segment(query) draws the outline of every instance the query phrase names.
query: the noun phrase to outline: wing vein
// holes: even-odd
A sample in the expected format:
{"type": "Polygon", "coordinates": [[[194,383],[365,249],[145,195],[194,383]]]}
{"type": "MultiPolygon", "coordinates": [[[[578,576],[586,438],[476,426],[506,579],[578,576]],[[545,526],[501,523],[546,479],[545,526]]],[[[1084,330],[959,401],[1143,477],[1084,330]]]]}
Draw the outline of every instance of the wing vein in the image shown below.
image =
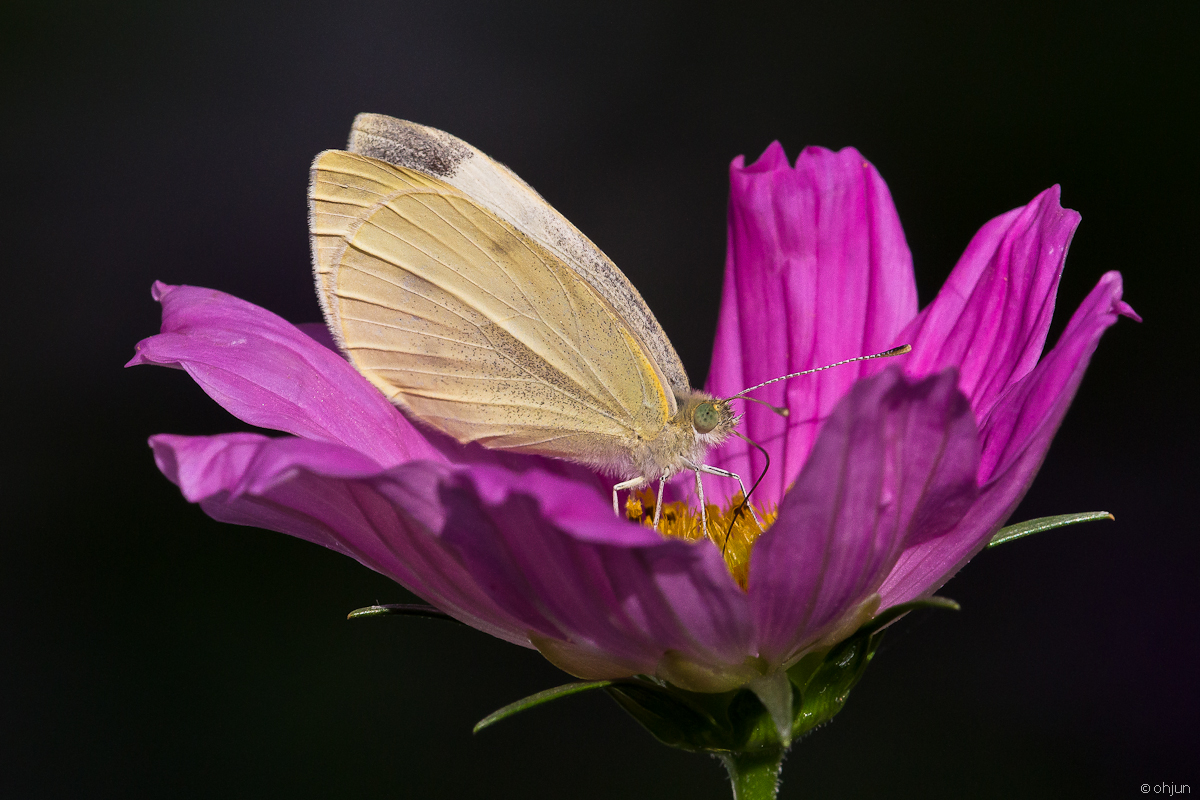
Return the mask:
{"type": "MultiPolygon", "coordinates": [[[[414,194],[412,199],[423,206],[431,213],[439,218],[448,226],[455,230],[485,258],[502,271],[509,280],[520,293],[531,309],[533,309],[537,320],[545,324],[545,320],[536,312],[537,306],[526,293],[520,282],[514,279],[507,269],[461,229],[443,216],[414,194]]],[[[485,232],[481,229],[474,222],[466,219],[480,235],[486,236],[485,232]]],[[[536,255],[520,237],[515,237],[532,255],[536,255]]]]}
{"type": "MultiPolygon", "coordinates": [[[[390,231],[369,219],[364,220],[364,224],[369,224],[377,230],[411,246],[415,250],[421,253],[427,257],[454,272],[480,291],[484,292],[497,299],[513,312],[515,316],[519,316],[537,321],[555,331],[563,342],[576,354],[596,377],[603,375],[596,368],[595,364],[581,352],[577,344],[561,333],[539,316],[535,317],[529,315],[516,308],[502,299],[489,292],[477,283],[425,250],[394,232],[390,231]]],[[[361,272],[388,284],[408,292],[444,309],[448,312],[455,315],[478,328],[478,326],[462,315],[455,312],[443,305],[409,287],[403,286],[402,284],[392,280],[380,273],[372,271],[368,271],[360,267],[353,267],[361,272]]],[[[604,410],[594,403],[602,402],[601,398],[596,397],[576,381],[572,378],[572,382],[579,390],[579,394],[562,392],[565,396],[572,397],[588,405],[611,419],[617,420],[617,417],[604,410]]],[[[354,241],[347,239],[347,245],[368,257],[382,262],[388,264],[397,269],[414,274],[402,264],[394,260],[390,257],[372,252],[360,246],[354,241]]],[[[625,406],[613,393],[611,389],[602,378],[598,382],[600,386],[616,408],[628,411],[625,406]]],[[[454,292],[422,275],[415,275],[418,277],[459,300],[461,302],[466,302],[457,296],[454,292]]],[[[497,350],[493,350],[507,359],[522,371],[531,374],[525,366],[497,350]]],[[[393,208],[389,207],[390,211],[391,210],[407,222],[419,228],[419,225],[393,208]]],[[[529,252],[532,257],[537,258],[541,260],[539,255],[531,249],[528,248],[528,244],[518,238],[521,243],[529,252]]],[[[475,245],[480,252],[502,270],[504,269],[492,259],[482,249],[475,245]]],[[[622,423],[623,427],[631,427],[628,423],[632,421],[632,418],[622,423]]],[[[464,233],[463,238],[469,242],[471,241],[464,233]]],[[[447,225],[451,224],[439,215],[439,218],[446,222],[447,225]]],[[[497,321],[502,322],[512,318],[511,317],[497,321]]],[[[543,381],[548,387],[553,384],[543,381]]],[[[643,393],[646,390],[643,384],[643,393]]],[[[520,290],[519,284],[515,283],[520,290]]],[[[423,232],[430,233],[423,229],[423,232]]],[[[522,296],[525,296],[522,289],[522,296]]],[[[628,349],[628,344],[626,341],[626,346],[628,349]]],[[[562,391],[555,387],[557,391],[562,391]]],[[[414,200],[416,193],[413,194],[414,200]]],[[[544,260],[542,265],[545,266],[544,260]]],[[[505,271],[506,276],[509,274],[505,271]]],[[[444,241],[436,237],[440,241],[444,241]]],[[[339,291],[339,295],[343,294],[339,291]]],[[[557,275],[555,278],[558,281],[557,275]]]]}
{"type": "MultiPolygon", "coordinates": [[[[417,245],[394,232],[388,230],[379,225],[369,218],[362,224],[369,224],[377,230],[411,247],[460,277],[480,291],[491,296],[517,314],[525,316],[520,310],[485,289],[477,283],[453,267],[417,245]]],[[[354,242],[347,240],[347,244],[362,253],[411,274],[416,274],[388,256],[371,252],[354,242]]],[[[436,283],[423,274],[417,276],[460,300],[455,293],[436,283]]],[[[407,289],[399,284],[389,280],[373,271],[371,275],[400,288],[407,289]]],[[[413,223],[416,228],[415,223],[401,215],[407,222],[413,223]]]]}
{"type": "MultiPolygon", "coordinates": [[[[534,313],[533,317],[527,314],[521,314],[529,318],[534,318],[554,331],[559,337],[585,364],[615,407],[624,409],[625,407],[604,378],[604,373],[579,347],[576,339],[548,322],[537,312],[537,304],[531,300],[522,285],[521,281],[515,280],[506,267],[494,258],[483,248],[478,245],[466,232],[452,223],[419,198],[419,193],[412,193],[412,199],[419,203],[431,213],[455,230],[485,258],[502,271],[520,293],[534,313]]],[[[531,258],[535,258],[555,280],[574,313],[578,310],[570,293],[563,284],[553,267],[545,261],[541,254],[531,247],[526,239],[520,236],[512,236],[531,258]]],[[[481,236],[488,236],[479,226],[464,216],[464,220],[469,223],[481,236]]],[[[626,337],[622,336],[627,351],[636,362],[638,356],[630,350],[626,337]]],[[[646,388],[644,376],[640,376],[641,370],[637,370],[642,386],[642,393],[645,397],[646,388]]],[[[401,215],[407,221],[415,225],[413,221],[401,215]]],[[[471,283],[484,291],[482,287],[473,282],[471,283]]],[[[505,226],[505,231],[512,235],[505,226]]],[[[577,318],[574,314],[573,319],[577,318]]]]}
{"type": "MultiPolygon", "coordinates": [[[[626,429],[630,429],[629,421],[620,419],[606,409],[591,402],[595,399],[580,386],[581,395],[571,393],[535,375],[513,358],[492,347],[491,352],[506,360],[520,371],[530,376],[529,381],[538,383],[561,395],[588,407],[626,429]]],[[[465,323],[479,329],[477,324],[440,303],[408,287],[400,287],[406,291],[431,303],[462,319],[465,323]]],[[[395,309],[367,298],[339,290],[339,297],[369,304],[393,312],[395,309]]],[[[448,373],[432,373],[446,375],[448,373]]]]}
{"type": "MultiPolygon", "coordinates": [[[[343,314],[341,318],[347,320],[396,330],[420,336],[424,336],[466,346],[493,351],[495,350],[489,346],[466,341],[452,337],[416,330],[375,320],[361,318],[343,314]]],[[[443,325],[436,320],[406,310],[405,315],[440,325],[443,325]]]]}
{"type": "MultiPolygon", "coordinates": [[[[576,340],[564,335],[565,339],[598,379],[599,383],[612,401],[617,407],[624,408],[624,406],[616,396],[604,377],[603,371],[599,370],[589,357],[584,354],[575,343],[576,340]]],[[[579,317],[575,299],[562,282],[556,270],[550,268],[543,260],[543,265],[547,266],[550,273],[558,284],[572,311],[571,319],[577,321],[579,317]]],[[[540,259],[540,256],[526,245],[532,255],[540,259]]],[[[578,332],[576,323],[575,335],[578,339],[578,332]]],[[[643,397],[645,390],[643,378],[643,397]]],[[[622,334],[622,340],[627,339],[622,334]]]]}

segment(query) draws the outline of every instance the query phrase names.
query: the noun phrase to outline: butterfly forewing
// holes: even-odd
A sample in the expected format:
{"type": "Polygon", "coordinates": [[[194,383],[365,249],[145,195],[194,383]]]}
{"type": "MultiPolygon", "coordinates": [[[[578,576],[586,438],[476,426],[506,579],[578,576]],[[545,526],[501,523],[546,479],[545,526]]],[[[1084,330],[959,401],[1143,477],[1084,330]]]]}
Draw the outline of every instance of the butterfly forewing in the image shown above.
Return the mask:
{"type": "Polygon", "coordinates": [[[678,355],[636,288],[603,252],[512,171],[465,142],[443,131],[380,114],[359,114],[353,124],[348,150],[433,177],[460,190],[466,196],[558,256],[572,271],[592,287],[620,317],[632,336],[637,338],[676,397],[690,392],[690,384],[678,355]]]}
{"type": "Polygon", "coordinates": [[[462,441],[480,440],[492,447],[525,450],[603,465],[618,459],[622,442],[659,431],[674,411],[673,397],[643,344],[604,298],[551,250],[451,186],[427,175],[353,154],[329,150],[315,163],[312,192],[315,268],[329,323],[356,367],[398,404],[462,441]]]}

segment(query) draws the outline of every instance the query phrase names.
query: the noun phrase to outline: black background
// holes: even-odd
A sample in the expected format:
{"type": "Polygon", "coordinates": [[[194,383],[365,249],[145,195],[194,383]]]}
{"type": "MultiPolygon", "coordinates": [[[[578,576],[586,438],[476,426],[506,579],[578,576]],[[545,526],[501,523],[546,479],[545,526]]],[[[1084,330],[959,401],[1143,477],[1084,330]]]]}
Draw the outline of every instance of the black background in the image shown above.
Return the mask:
{"type": "Polygon", "coordinates": [[[1067,262],[1053,335],[1104,271],[1119,268],[1143,326],[1124,319],[1106,335],[1040,476],[1014,519],[1105,508],[1118,520],[1059,531],[983,554],[943,590],[965,610],[910,618],[894,631],[840,718],[796,746],[785,767],[782,797],[1134,797],[1142,784],[1200,784],[1197,620],[1196,429],[1197,33],[1192,4],[797,3],[704,10],[695,4],[425,3],[6,3],[3,10],[4,382],[4,532],[0,540],[0,793],[14,797],[729,797],[718,763],[661,747],[601,695],[572,698],[471,736],[472,723],[506,702],[565,680],[538,655],[464,628],[419,620],[345,621],[352,607],[412,599],[396,585],[341,556],[278,534],[217,524],[186,503],[154,467],[144,440],[155,432],[206,434],[242,428],[178,371],[120,368],[159,320],[148,290],[153,279],[221,288],[300,322],[320,318],[309,275],[305,190],[311,157],[344,141],[356,111],[385,112],[449,130],[511,166],[619,263],[656,312],[698,384],[704,377],[718,308],[730,160],[780,139],[793,159],[803,145],[857,146],[889,182],[914,255],[922,303],[929,302],[976,228],[1055,182],[1084,218],[1067,262]]]}

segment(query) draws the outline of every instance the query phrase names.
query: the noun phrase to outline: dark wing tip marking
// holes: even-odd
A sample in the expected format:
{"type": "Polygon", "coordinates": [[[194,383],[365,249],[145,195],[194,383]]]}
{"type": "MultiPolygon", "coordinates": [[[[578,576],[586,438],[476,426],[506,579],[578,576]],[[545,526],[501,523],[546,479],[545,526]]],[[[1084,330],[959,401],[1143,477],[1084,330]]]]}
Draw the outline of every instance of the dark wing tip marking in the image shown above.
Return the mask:
{"type": "Polygon", "coordinates": [[[442,131],[384,115],[364,113],[355,117],[347,149],[353,152],[440,178],[453,177],[462,162],[472,156],[472,148],[464,142],[442,131]]]}

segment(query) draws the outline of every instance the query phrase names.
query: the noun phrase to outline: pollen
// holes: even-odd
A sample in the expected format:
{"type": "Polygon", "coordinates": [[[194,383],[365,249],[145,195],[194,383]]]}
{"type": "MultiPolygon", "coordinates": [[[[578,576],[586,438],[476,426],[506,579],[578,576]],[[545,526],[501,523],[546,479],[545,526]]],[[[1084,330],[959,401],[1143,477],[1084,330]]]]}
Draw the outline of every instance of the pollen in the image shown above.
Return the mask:
{"type": "MultiPolygon", "coordinates": [[[[762,532],[744,504],[741,492],[734,494],[725,508],[711,503],[707,505],[708,538],[712,544],[720,549],[729,572],[743,590],[747,589],[750,555],[754,542],[762,532]]],[[[665,536],[693,542],[704,538],[699,510],[681,502],[663,503],[658,529],[665,536]]],[[[625,507],[625,515],[629,519],[652,528],[656,498],[650,488],[629,494],[625,507]]],[[[755,505],[755,509],[765,528],[769,528],[777,516],[777,508],[755,505]]]]}

